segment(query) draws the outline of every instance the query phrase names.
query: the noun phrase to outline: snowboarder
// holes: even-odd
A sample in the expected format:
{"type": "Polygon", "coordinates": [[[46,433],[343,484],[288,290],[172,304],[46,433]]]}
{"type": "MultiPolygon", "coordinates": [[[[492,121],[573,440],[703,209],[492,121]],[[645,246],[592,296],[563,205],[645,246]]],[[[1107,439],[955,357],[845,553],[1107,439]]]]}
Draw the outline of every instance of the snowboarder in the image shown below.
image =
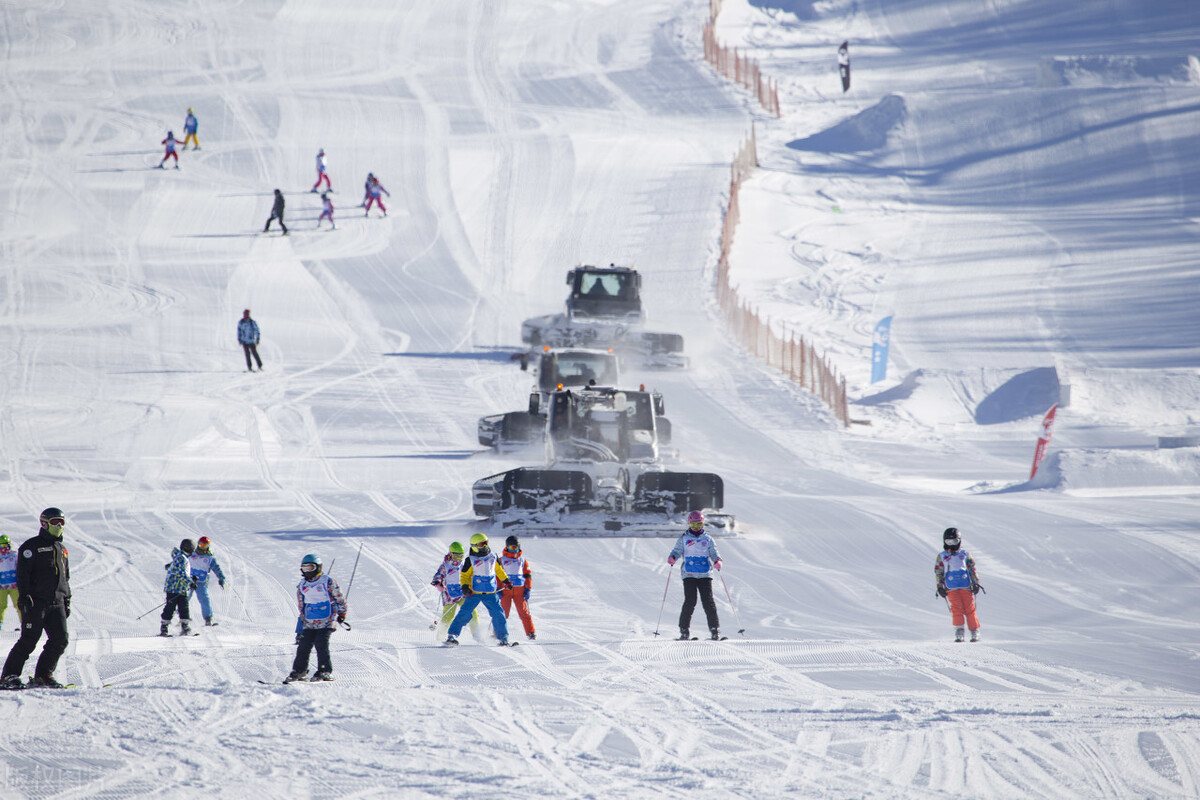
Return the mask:
{"type": "Polygon", "coordinates": [[[465,598],[449,629],[445,645],[458,645],[458,636],[479,604],[483,603],[490,614],[495,634],[501,645],[509,645],[506,620],[497,594],[500,588],[510,589],[512,584],[495,554],[490,551],[487,535],[477,532],[470,539],[470,554],[464,561],[460,574],[462,588],[465,598]]]}
{"type": "Polygon", "coordinates": [[[331,200],[325,191],[321,196],[323,208],[322,212],[319,217],[317,227],[319,228],[322,220],[327,219],[331,222],[331,229],[336,229],[333,217],[334,208],[331,200]]]}
{"type": "Polygon", "coordinates": [[[390,197],[390,193],[381,185],[376,177],[373,176],[369,178],[367,185],[367,201],[364,216],[368,216],[370,208],[373,204],[377,204],[385,217],[387,216],[387,211],[382,201],[381,194],[385,194],[390,197]]]}
{"type": "Polygon", "coordinates": [[[285,682],[308,681],[308,665],[311,652],[315,645],[317,653],[317,670],[310,678],[314,681],[333,681],[329,645],[330,638],[337,625],[345,621],[348,607],[336,579],[322,574],[322,560],[316,554],[308,554],[303,557],[300,568],[302,579],[298,585],[296,594],[299,612],[303,621],[303,625],[292,670],[285,682]]]}
{"type": "Polygon", "coordinates": [[[163,566],[167,572],[164,583],[166,599],[161,615],[160,636],[170,636],[169,624],[177,610],[180,619],[182,636],[191,635],[189,599],[190,592],[196,588],[196,582],[189,574],[189,557],[195,550],[194,541],[184,538],[178,547],[172,549],[170,562],[163,566]]]}
{"type": "Polygon", "coordinates": [[[944,550],[936,556],[934,571],[937,580],[936,593],[946,599],[952,615],[952,623],[955,627],[955,642],[964,642],[964,621],[971,632],[970,642],[979,642],[979,624],[974,597],[981,589],[977,576],[975,563],[967,550],[960,550],[961,538],[957,528],[951,527],[945,530],[943,536],[944,550]]]}
{"type": "Polygon", "coordinates": [[[720,639],[718,615],[712,592],[712,571],[721,569],[722,561],[712,538],[704,531],[705,519],[703,513],[699,510],[688,513],[688,531],[679,537],[668,558],[668,564],[673,565],[682,556],[681,576],[684,589],[684,600],[679,619],[680,640],[690,639],[690,624],[698,594],[705,611],[711,637],[714,641],[720,639]]]}
{"type": "Polygon", "coordinates": [[[237,326],[237,337],[244,350],[248,371],[253,371],[251,360],[252,355],[261,373],[263,367],[262,362],[257,351],[257,346],[260,340],[260,330],[256,323],[251,317],[250,309],[245,309],[243,315],[237,326]]]}
{"type": "Polygon", "coordinates": [[[175,163],[174,168],[179,169],[178,153],[176,151],[176,145],[181,144],[175,139],[172,131],[168,131],[167,137],[161,142],[165,147],[165,153],[163,158],[157,168],[164,169],[165,162],[170,158],[175,158],[175,163]]]}
{"type": "Polygon", "coordinates": [[[21,674],[27,660],[45,631],[47,641],[36,664],[34,676],[29,685],[62,688],[53,674],[68,643],[67,619],[70,614],[70,597],[68,552],[62,541],[65,517],[61,509],[50,507],[41,512],[39,533],[19,546],[16,573],[19,611],[22,623],[22,634],[10,651],[0,676],[0,688],[13,689],[22,687],[21,674]]]}
{"type": "Polygon", "coordinates": [[[195,551],[189,557],[190,576],[199,602],[206,627],[214,625],[211,604],[208,590],[209,576],[210,571],[217,576],[219,586],[224,590],[225,582],[225,577],[215,557],[211,551],[211,540],[205,536],[198,540],[195,551]]]}
{"type": "Polygon", "coordinates": [[[193,144],[193,150],[198,150],[199,148],[197,133],[198,129],[198,122],[195,116],[192,108],[188,108],[184,126],[185,136],[181,149],[186,149],[187,144],[190,140],[193,144]]]}
{"type": "Polygon", "coordinates": [[[501,603],[506,619],[509,615],[511,607],[515,605],[528,639],[536,640],[536,632],[528,606],[532,585],[531,567],[523,554],[519,539],[511,534],[506,540],[505,548],[500,558],[500,563],[512,584],[512,589],[504,589],[501,595],[501,603]]]}
{"type": "Polygon", "coordinates": [[[327,190],[332,191],[331,183],[327,171],[327,165],[325,153],[322,147],[316,157],[317,180],[311,190],[312,193],[317,193],[323,180],[327,190]]]}
{"type": "MultiPolygon", "coordinates": [[[[442,626],[449,626],[456,615],[464,599],[461,577],[461,567],[465,554],[463,545],[456,541],[449,545],[448,551],[430,583],[441,591],[442,608],[436,627],[440,630],[442,626]]],[[[472,612],[470,623],[473,634],[478,631],[478,609],[472,612]]]]}
{"type": "Polygon", "coordinates": [[[10,601],[12,605],[17,611],[19,619],[20,611],[18,600],[19,596],[17,588],[17,553],[12,549],[10,538],[6,535],[0,535],[0,630],[2,630],[5,612],[10,601]]]}
{"type": "Polygon", "coordinates": [[[285,201],[281,190],[275,188],[274,193],[274,201],[271,213],[264,227],[264,233],[268,232],[272,221],[278,219],[282,231],[282,235],[288,235],[288,230],[284,221],[285,201]]]}
{"type": "Polygon", "coordinates": [[[848,41],[844,41],[839,47],[837,53],[839,68],[839,72],[844,93],[849,90],[851,81],[850,70],[850,59],[848,51],[848,41]]]}

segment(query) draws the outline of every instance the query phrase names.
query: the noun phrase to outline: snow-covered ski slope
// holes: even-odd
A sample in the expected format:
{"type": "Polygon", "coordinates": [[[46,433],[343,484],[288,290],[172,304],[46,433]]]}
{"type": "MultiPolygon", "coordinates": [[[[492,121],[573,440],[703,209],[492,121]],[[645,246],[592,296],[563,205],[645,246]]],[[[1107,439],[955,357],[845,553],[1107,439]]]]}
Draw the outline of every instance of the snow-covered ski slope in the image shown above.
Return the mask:
{"type": "MultiPolygon", "coordinates": [[[[1199,432],[1200,250],[1200,21],[1191,2],[725,1],[717,33],[726,44],[749,45],[780,84],[784,118],[770,121],[702,64],[699,32],[708,4],[659,0],[128,2],[14,0],[0,7],[0,203],[0,470],[2,531],[21,542],[45,505],[65,508],[75,594],[70,643],[57,677],[80,688],[0,695],[0,798],[653,797],[1182,798],[1200,795],[1200,566],[1198,449],[1156,450],[1156,437],[1199,432]],[[577,262],[637,264],[654,328],[684,333],[691,370],[628,375],[663,391],[683,464],[722,475],[743,535],[720,542],[733,610],[716,585],[726,642],[672,642],[682,592],[662,538],[526,539],[539,640],[505,650],[470,635],[453,651],[434,646],[430,579],[448,542],[470,536],[470,482],[525,461],[481,453],[475,419],[524,406],[529,379],[510,362],[522,319],[561,307],[566,269],[577,262]],[[742,292],[819,344],[848,377],[857,426],[842,431],[825,409],[733,346],[716,314],[712,282],[727,164],[754,118],[763,168],[747,183],[732,267],[742,292]],[[346,587],[360,545],[348,631],[334,635],[334,684],[271,686],[292,664],[293,589],[302,555],[317,551],[346,587]],[[195,638],[154,638],[164,561],[180,538],[210,536],[231,587],[214,598],[220,625],[195,638]],[[933,558],[944,526],[957,525],[980,566],[983,643],[958,645],[932,580],[933,558]],[[156,171],[167,129],[180,135],[186,108],[196,108],[202,150],[182,153],[180,170],[156,171]],[[1061,392],[1070,387],[1039,482],[1026,482],[1041,415],[1061,392]],[[233,329],[247,306],[262,327],[265,373],[246,373],[233,329]],[[338,229],[317,231],[314,156],[327,150],[338,229]],[[890,379],[868,385],[871,329],[894,314],[890,379]],[[369,170],[390,190],[387,218],[362,218],[360,187],[369,170]],[[291,236],[260,235],[276,187],[286,192],[291,236]],[[834,49],[849,39],[854,86],[841,95],[834,49]]],[[[16,639],[9,610],[0,651],[16,639]]]]}

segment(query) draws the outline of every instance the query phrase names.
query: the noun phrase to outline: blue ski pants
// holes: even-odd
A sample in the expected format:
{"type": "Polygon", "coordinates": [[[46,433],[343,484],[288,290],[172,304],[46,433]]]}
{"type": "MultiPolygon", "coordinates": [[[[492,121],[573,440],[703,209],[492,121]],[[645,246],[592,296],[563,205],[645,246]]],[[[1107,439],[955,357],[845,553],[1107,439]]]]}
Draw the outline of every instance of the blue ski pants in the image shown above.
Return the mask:
{"type": "Polygon", "coordinates": [[[477,593],[469,596],[464,599],[457,614],[449,627],[448,635],[457,637],[474,613],[477,606],[481,603],[486,607],[491,617],[494,631],[498,639],[502,641],[507,641],[508,636],[506,619],[497,593],[477,593]]]}

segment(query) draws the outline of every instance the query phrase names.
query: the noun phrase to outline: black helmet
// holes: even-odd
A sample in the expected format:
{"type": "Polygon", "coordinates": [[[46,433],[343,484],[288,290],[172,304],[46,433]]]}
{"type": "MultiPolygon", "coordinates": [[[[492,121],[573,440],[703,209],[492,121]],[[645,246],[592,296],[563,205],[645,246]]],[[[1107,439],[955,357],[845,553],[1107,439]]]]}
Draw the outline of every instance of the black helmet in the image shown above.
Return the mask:
{"type": "MultiPolygon", "coordinates": [[[[40,516],[40,521],[41,529],[49,532],[49,527],[50,521],[56,519],[65,523],[64,515],[60,508],[50,507],[44,510],[40,516]]],[[[62,532],[60,526],[59,533],[50,535],[61,538],[62,532]]]]}
{"type": "Polygon", "coordinates": [[[514,535],[509,535],[506,539],[506,548],[514,547],[519,549],[520,543],[518,537],[514,535]]]}
{"type": "Polygon", "coordinates": [[[186,538],[181,541],[179,548],[180,550],[189,555],[193,553],[195,549],[195,545],[192,539],[186,538]]]}
{"type": "Polygon", "coordinates": [[[953,552],[957,550],[961,544],[961,538],[958,529],[954,527],[946,528],[943,535],[944,548],[953,552]]]}

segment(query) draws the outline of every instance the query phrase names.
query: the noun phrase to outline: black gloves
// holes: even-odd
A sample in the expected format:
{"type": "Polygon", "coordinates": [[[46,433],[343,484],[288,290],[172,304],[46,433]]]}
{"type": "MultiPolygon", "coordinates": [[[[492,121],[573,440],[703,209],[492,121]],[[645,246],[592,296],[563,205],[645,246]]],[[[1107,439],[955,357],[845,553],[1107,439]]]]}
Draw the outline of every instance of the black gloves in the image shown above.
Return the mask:
{"type": "Polygon", "coordinates": [[[474,594],[473,590],[470,586],[464,585],[462,590],[464,596],[470,596],[474,594]]]}
{"type": "Polygon", "coordinates": [[[974,584],[971,588],[971,592],[974,596],[979,594],[981,588],[979,584],[974,584]]]}
{"type": "Polygon", "coordinates": [[[64,605],[65,617],[69,619],[71,611],[70,608],[70,602],[69,598],[64,601],[64,605]]]}
{"type": "Polygon", "coordinates": [[[344,623],[345,621],[345,614],[338,614],[336,619],[338,623],[344,623]]]}
{"type": "Polygon", "coordinates": [[[945,598],[948,594],[948,590],[943,586],[939,585],[936,589],[938,596],[945,598]]]}

